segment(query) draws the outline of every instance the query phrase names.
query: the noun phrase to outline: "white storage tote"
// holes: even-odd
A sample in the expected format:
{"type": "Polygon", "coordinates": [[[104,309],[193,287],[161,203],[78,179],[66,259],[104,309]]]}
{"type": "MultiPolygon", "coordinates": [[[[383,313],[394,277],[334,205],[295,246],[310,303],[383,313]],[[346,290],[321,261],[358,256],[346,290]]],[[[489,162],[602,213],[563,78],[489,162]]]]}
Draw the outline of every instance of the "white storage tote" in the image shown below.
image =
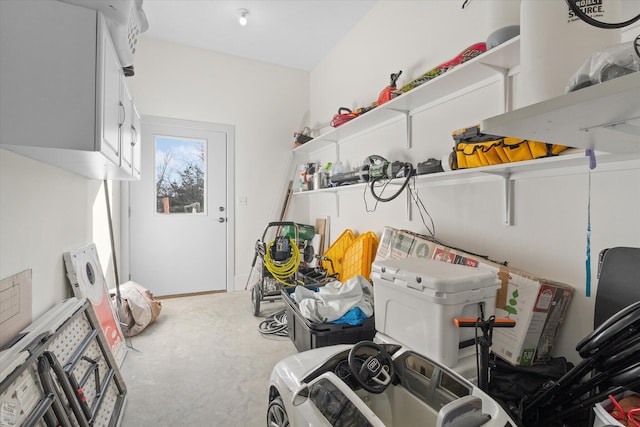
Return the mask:
{"type": "Polygon", "coordinates": [[[457,328],[453,320],[458,317],[478,318],[481,313],[481,306],[485,319],[494,314],[497,291],[500,287],[500,282],[494,273],[471,267],[438,261],[416,258],[407,258],[381,261],[373,263],[371,276],[374,286],[375,325],[377,331],[408,347],[450,367],[455,366],[460,358],[473,354],[476,350],[473,341],[475,336],[474,328],[457,328]]]}

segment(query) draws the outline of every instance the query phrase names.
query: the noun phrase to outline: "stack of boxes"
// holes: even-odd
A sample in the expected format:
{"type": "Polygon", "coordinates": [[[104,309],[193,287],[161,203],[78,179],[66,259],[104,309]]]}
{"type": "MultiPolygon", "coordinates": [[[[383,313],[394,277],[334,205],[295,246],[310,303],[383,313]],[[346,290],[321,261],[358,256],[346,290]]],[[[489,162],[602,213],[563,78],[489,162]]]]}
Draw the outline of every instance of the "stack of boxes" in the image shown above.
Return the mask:
{"type": "MultiPolygon", "coordinates": [[[[441,261],[475,267],[483,271],[492,273],[492,277],[498,280],[494,313],[497,318],[510,318],[516,321],[516,328],[500,328],[494,330],[491,352],[515,366],[528,366],[548,360],[573,293],[573,288],[568,285],[543,278],[493,262],[479,256],[438,244],[422,236],[407,231],[386,227],[381,237],[374,265],[382,265],[389,260],[416,259],[441,261]]],[[[386,286],[379,287],[374,275],[374,283],[376,291],[376,328],[381,332],[378,326],[379,319],[385,316],[385,307],[378,307],[379,289],[386,286]]],[[[491,298],[483,297],[485,308],[491,304],[491,298]]],[[[493,311],[488,310],[484,314],[487,318],[493,311]]],[[[417,263],[410,268],[421,269],[417,263]]],[[[403,297],[383,296],[383,299],[403,297]]],[[[443,321],[453,323],[453,319],[443,319],[443,321]]]]}

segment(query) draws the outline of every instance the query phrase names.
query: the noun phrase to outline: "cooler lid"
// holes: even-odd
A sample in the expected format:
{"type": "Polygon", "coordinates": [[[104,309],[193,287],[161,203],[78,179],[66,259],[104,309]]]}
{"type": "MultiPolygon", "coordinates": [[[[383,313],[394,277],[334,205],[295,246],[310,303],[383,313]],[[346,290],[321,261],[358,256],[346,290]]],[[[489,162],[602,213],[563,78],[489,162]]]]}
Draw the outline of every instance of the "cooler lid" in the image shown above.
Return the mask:
{"type": "Polygon", "coordinates": [[[399,285],[403,285],[421,291],[428,288],[441,292],[453,293],[493,286],[499,283],[496,273],[468,266],[421,258],[405,258],[380,261],[374,262],[372,266],[372,278],[377,277],[399,285]]]}

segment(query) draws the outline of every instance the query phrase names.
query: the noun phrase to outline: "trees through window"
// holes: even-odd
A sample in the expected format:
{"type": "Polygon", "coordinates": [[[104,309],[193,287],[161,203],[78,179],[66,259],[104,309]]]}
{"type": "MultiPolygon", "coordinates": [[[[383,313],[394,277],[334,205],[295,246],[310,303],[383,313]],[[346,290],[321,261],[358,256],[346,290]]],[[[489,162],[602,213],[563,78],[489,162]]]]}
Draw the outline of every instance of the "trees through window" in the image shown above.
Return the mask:
{"type": "Polygon", "coordinates": [[[169,214],[194,213],[205,213],[205,201],[206,141],[172,137],[156,136],[155,141],[156,210],[158,213],[169,214]]]}

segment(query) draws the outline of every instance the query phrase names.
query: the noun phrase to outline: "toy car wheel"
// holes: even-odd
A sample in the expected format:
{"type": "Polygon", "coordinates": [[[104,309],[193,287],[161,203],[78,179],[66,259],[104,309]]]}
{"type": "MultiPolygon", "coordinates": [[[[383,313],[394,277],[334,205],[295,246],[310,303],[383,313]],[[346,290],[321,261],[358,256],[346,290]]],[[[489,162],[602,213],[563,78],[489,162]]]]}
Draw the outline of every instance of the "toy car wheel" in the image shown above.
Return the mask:
{"type": "Polygon", "coordinates": [[[361,341],[353,346],[349,353],[348,360],[349,367],[356,381],[367,391],[378,394],[383,392],[389,385],[395,373],[395,369],[391,357],[383,347],[371,341],[361,341]],[[357,363],[358,357],[358,351],[363,347],[372,349],[376,351],[375,355],[370,356],[362,363],[357,363]]]}
{"type": "Polygon", "coordinates": [[[267,415],[267,427],[286,427],[290,426],[288,416],[284,407],[281,397],[278,396],[272,400],[269,404],[267,415]]]}
{"type": "Polygon", "coordinates": [[[260,312],[260,307],[261,293],[258,285],[255,285],[252,290],[251,299],[252,307],[252,311],[254,316],[258,316],[260,312]]]}

